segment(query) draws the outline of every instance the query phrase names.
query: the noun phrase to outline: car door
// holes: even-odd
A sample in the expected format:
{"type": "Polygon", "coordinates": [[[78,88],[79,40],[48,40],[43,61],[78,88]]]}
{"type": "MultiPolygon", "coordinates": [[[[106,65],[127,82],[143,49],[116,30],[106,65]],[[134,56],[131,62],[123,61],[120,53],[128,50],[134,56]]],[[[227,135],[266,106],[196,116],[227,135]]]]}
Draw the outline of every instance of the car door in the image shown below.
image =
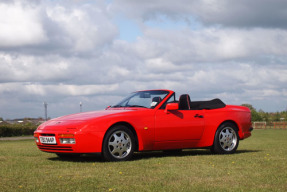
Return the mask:
{"type": "Polygon", "coordinates": [[[175,110],[167,111],[159,109],[155,115],[155,142],[178,141],[199,140],[201,137],[204,130],[204,110],[175,110]]]}

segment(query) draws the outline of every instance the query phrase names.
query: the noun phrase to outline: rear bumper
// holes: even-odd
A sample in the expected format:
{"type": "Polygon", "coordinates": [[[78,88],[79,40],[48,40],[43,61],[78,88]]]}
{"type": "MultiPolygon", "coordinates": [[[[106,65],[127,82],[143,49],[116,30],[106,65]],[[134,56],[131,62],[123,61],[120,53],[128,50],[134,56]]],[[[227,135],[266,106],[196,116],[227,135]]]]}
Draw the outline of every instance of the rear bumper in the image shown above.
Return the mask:
{"type": "Polygon", "coordinates": [[[243,132],[242,135],[244,137],[240,137],[241,140],[245,139],[251,136],[251,132],[253,131],[253,127],[251,127],[247,130],[245,131],[247,132],[243,132]]]}

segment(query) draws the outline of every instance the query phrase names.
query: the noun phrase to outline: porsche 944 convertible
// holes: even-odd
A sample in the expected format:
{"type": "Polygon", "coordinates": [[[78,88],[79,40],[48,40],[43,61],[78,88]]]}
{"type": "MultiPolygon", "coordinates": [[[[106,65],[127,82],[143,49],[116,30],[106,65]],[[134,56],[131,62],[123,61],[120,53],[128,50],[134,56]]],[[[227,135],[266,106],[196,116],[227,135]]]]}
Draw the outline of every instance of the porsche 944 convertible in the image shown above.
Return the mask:
{"type": "Polygon", "coordinates": [[[249,109],[243,106],[227,105],[223,103],[220,99],[215,99],[208,101],[191,101],[188,94],[183,94],[176,100],[175,92],[168,90],[147,90],[132,93],[117,104],[100,111],[87,112],[69,115],[50,120],[40,125],[34,133],[35,142],[41,151],[55,153],[60,157],[64,157],[75,155],[94,153],[99,153],[108,161],[121,161],[130,159],[136,151],[168,150],[179,151],[183,149],[198,148],[210,148],[212,153],[221,154],[230,154],[236,151],[240,140],[250,137],[252,129],[251,118],[251,113],[249,109]]]}

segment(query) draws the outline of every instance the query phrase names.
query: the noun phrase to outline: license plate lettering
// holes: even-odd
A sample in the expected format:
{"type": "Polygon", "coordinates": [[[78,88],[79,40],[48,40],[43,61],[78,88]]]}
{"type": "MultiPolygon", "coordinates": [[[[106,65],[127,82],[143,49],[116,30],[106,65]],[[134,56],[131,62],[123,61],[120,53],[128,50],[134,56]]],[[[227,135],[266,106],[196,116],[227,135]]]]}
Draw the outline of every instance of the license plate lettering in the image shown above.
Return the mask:
{"type": "Polygon", "coordinates": [[[56,140],[55,137],[46,137],[40,136],[40,142],[44,144],[56,144],[56,140]]]}

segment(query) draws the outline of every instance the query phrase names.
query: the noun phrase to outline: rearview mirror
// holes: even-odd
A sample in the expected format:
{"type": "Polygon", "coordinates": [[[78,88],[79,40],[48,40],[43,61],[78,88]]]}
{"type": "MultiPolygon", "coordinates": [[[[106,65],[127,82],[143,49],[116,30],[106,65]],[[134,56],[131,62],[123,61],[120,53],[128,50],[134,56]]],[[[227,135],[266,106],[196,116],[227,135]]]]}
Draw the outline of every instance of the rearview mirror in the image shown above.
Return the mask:
{"type": "Polygon", "coordinates": [[[142,93],[141,92],[139,96],[141,97],[139,98],[151,98],[151,94],[149,93],[143,92],[142,93]]]}
{"type": "Polygon", "coordinates": [[[173,110],[178,110],[179,108],[178,103],[169,103],[166,105],[165,112],[166,113],[168,113],[168,111],[173,110]]]}

